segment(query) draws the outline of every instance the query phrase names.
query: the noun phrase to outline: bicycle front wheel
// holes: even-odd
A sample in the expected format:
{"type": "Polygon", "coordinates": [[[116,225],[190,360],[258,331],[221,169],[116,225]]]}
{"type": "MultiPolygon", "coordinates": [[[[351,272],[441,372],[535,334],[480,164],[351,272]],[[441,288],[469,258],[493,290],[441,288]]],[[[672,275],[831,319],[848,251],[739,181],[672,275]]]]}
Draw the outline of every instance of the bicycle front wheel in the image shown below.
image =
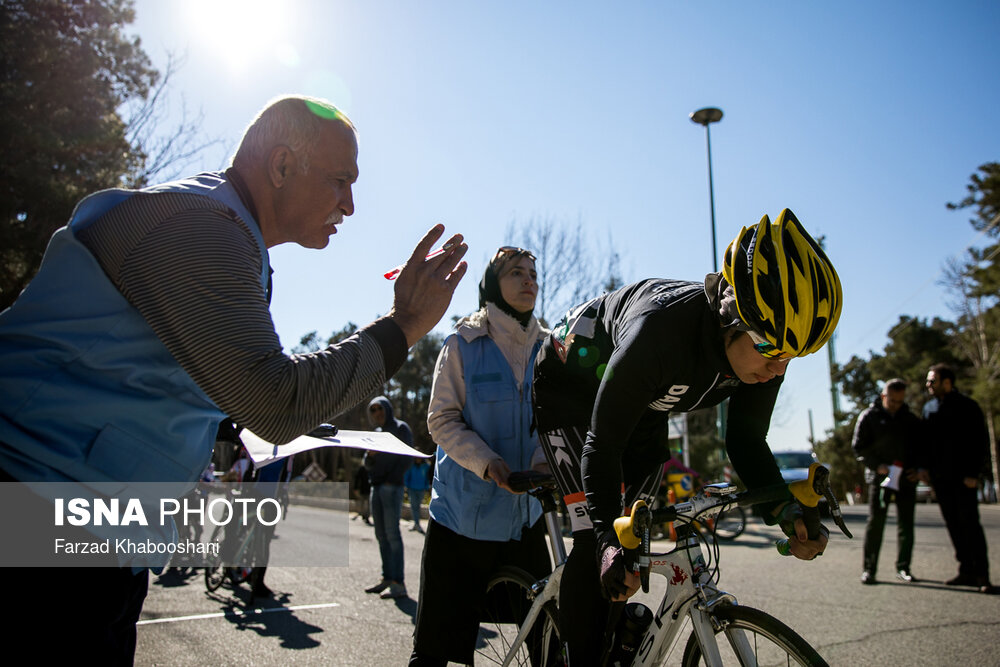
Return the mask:
{"type": "MultiPolygon", "coordinates": [[[[766,613],[753,608],[727,604],[711,612],[720,633],[724,633],[726,641],[721,641],[721,635],[717,634],[718,646],[724,666],[753,665],[765,666],[770,665],[799,665],[805,667],[829,667],[823,659],[806,641],[780,621],[766,613]]],[[[682,665],[686,667],[695,667],[706,664],[697,636],[692,632],[685,648],[682,665]]]]}
{"type": "MultiPolygon", "coordinates": [[[[480,619],[480,627],[476,648],[477,664],[503,664],[534,601],[531,588],[535,580],[524,570],[510,565],[499,569],[496,575],[488,582],[485,600],[480,619]]],[[[511,656],[510,666],[556,667],[565,664],[558,629],[556,605],[551,601],[542,606],[526,639],[511,656]]]]}
{"type": "Polygon", "coordinates": [[[744,509],[739,506],[734,506],[720,513],[717,517],[715,523],[715,533],[718,538],[724,540],[732,540],[736,538],[744,532],[746,525],[746,517],[744,509]]]}
{"type": "MultiPolygon", "coordinates": [[[[209,592],[213,592],[221,586],[227,573],[221,563],[221,557],[217,554],[212,560],[211,564],[205,568],[204,576],[206,588],[209,592]]],[[[219,525],[214,530],[209,540],[210,544],[219,544],[223,534],[223,526],[219,525]]]]}

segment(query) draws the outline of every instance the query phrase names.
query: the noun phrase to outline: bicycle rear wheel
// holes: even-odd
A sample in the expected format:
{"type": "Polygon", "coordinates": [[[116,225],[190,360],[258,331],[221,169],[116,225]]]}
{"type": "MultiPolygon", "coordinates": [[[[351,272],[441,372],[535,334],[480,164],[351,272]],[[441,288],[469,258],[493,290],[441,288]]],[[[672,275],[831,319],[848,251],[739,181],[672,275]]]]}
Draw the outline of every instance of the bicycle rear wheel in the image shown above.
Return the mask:
{"type": "Polygon", "coordinates": [[[715,524],[715,533],[718,538],[724,540],[733,540],[744,532],[746,525],[746,515],[744,509],[739,506],[734,506],[722,512],[716,517],[715,524]]]}
{"type": "MultiPolygon", "coordinates": [[[[726,641],[719,641],[718,645],[724,666],[754,664],[762,667],[768,665],[799,665],[805,667],[828,667],[827,663],[806,641],[780,621],[766,613],[753,608],[733,605],[725,605],[711,612],[720,627],[719,633],[725,633],[726,641]]],[[[685,648],[682,665],[686,667],[696,667],[704,664],[702,650],[696,635],[692,633],[685,648]]]]}
{"type": "MultiPolygon", "coordinates": [[[[476,650],[476,664],[503,664],[534,601],[531,587],[535,580],[524,570],[510,565],[501,568],[487,585],[486,599],[480,620],[480,628],[476,650]]],[[[524,643],[520,647],[509,664],[518,666],[529,665],[536,667],[557,667],[564,664],[557,620],[558,614],[556,605],[551,601],[544,605],[524,643]]]]}

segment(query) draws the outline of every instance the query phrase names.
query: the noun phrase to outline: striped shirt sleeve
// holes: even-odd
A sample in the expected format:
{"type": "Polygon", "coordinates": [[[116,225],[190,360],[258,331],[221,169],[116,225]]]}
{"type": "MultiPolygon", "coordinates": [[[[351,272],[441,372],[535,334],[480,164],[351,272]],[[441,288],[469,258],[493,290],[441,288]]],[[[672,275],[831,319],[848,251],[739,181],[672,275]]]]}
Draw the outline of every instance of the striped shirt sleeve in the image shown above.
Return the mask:
{"type": "Polygon", "coordinates": [[[335,417],[370,396],[400,367],[406,356],[406,338],[395,323],[384,317],[325,350],[307,354],[285,355],[280,345],[260,280],[262,258],[250,230],[227,207],[201,196],[175,193],[137,194],[76,235],[94,254],[116,287],[140,313],[181,366],[224,413],[269,442],[284,443],[335,417]]]}

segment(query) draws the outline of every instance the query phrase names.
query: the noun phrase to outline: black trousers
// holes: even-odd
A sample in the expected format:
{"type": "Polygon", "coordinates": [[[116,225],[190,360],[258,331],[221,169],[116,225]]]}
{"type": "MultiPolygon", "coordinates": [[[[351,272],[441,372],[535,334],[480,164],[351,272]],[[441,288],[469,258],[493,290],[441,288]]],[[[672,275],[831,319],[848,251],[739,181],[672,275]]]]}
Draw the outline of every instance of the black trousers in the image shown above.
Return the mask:
{"type": "Polygon", "coordinates": [[[882,478],[878,477],[869,487],[869,518],[866,526],[864,548],[864,569],[874,574],[877,572],[880,549],[882,544],[886,520],[890,504],[895,503],[897,512],[897,554],[895,566],[896,570],[910,570],[914,543],[914,522],[916,495],[916,485],[903,481],[898,492],[882,488],[879,484],[882,478]]]}
{"type": "Polygon", "coordinates": [[[546,531],[544,519],[539,519],[533,527],[523,529],[521,539],[502,542],[477,540],[460,535],[431,519],[428,523],[421,566],[420,591],[414,635],[414,649],[409,663],[411,667],[443,666],[449,661],[472,665],[486,586],[491,576],[503,565],[516,565],[539,579],[551,572],[552,565],[545,539],[546,531]]]}
{"type": "MultiPolygon", "coordinates": [[[[573,532],[573,545],[567,560],[560,589],[559,618],[561,637],[568,647],[570,662],[573,666],[596,664],[603,654],[605,633],[610,620],[611,604],[603,595],[597,556],[597,540],[589,516],[583,485],[581,465],[582,449],[586,439],[587,428],[584,424],[539,432],[539,439],[570,515],[573,532]]],[[[635,500],[641,498],[652,504],[662,476],[662,465],[657,465],[649,470],[624,471],[623,507],[630,507],[635,500]]]]}
{"type": "Polygon", "coordinates": [[[28,647],[32,656],[44,664],[74,664],[80,662],[112,666],[133,665],[136,643],[136,628],[148,587],[148,575],[146,569],[134,575],[129,568],[101,567],[47,568],[5,568],[3,572],[7,585],[6,598],[16,611],[4,620],[4,634],[19,645],[28,647]]]}
{"type": "MultiPolygon", "coordinates": [[[[78,567],[2,567],[6,599],[14,611],[5,616],[2,635],[27,648],[32,656],[44,664],[74,664],[81,661],[112,666],[133,665],[136,642],[136,626],[148,588],[148,572],[144,569],[133,575],[131,568],[82,566],[78,567]]],[[[45,529],[52,530],[53,505],[47,500],[34,496],[21,506],[2,508],[2,525],[14,535],[46,535],[45,529]],[[38,530],[32,531],[20,525],[22,522],[38,530]]],[[[83,529],[68,526],[54,533],[69,540],[92,541],[93,537],[83,529]]],[[[81,555],[76,562],[118,562],[113,556],[89,559],[81,555]]],[[[0,483],[18,483],[8,474],[0,469],[0,483]]],[[[38,538],[51,546],[53,540],[50,536],[38,538]]],[[[18,548],[19,544],[7,543],[6,548],[18,548]]]]}
{"type": "Polygon", "coordinates": [[[947,480],[934,479],[933,483],[942,515],[945,521],[959,564],[959,574],[988,579],[989,571],[987,544],[978,513],[977,490],[968,488],[962,483],[961,479],[947,480]]]}

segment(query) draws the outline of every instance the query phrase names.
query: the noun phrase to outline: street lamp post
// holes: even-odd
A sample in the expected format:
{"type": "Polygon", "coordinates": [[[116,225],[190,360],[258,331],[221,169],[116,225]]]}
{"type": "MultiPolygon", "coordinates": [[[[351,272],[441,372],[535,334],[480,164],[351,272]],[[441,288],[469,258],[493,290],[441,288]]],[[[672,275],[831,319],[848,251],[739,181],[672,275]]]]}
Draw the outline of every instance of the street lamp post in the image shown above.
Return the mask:
{"type": "Polygon", "coordinates": [[[715,224],[714,201],[710,133],[709,125],[722,119],[724,113],[718,108],[709,107],[700,109],[688,115],[691,121],[704,126],[706,131],[710,201],[713,273],[718,271],[716,236],[715,224]]]}
{"type": "MultiPolygon", "coordinates": [[[[712,242],[712,260],[713,272],[718,272],[718,258],[716,238],[712,168],[710,133],[709,125],[722,119],[724,114],[719,108],[707,107],[698,110],[689,114],[690,121],[705,126],[707,147],[710,203],[711,234],[712,242]]],[[[725,401],[718,405],[716,410],[717,430],[720,439],[725,440],[725,423],[724,414],[727,402],[725,401]]],[[[725,447],[720,452],[720,460],[726,460],[725,447]]]]}

